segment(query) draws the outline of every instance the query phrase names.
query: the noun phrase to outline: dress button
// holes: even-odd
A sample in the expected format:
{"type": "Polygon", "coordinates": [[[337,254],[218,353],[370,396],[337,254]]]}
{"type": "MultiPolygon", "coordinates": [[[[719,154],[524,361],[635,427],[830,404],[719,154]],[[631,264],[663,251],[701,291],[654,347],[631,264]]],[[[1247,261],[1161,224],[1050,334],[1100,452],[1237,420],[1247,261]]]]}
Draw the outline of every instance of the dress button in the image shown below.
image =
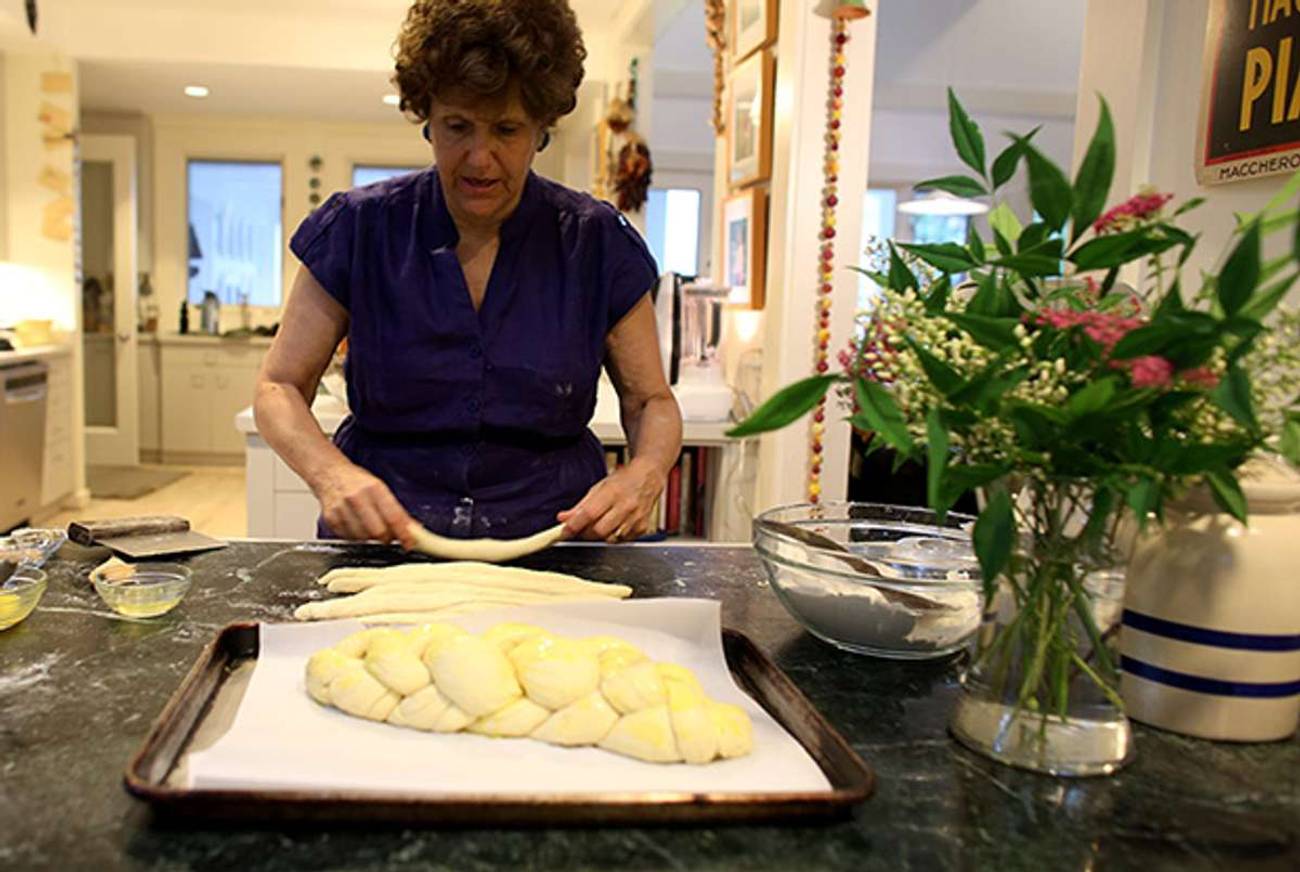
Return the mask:
{"type": "Polygon", "coordinates": [[[476,359],[481,357],[482,351],[481,346],[476,343],[470,346],[469,353],[472,358],[476,359]]]}
{"type": "Polygon", "coordinates": [[[479,400],[475,399],[470,399],[467,403],[468,409],[472,412],[476,412],[480,409],[480,404],[479,400]]]}

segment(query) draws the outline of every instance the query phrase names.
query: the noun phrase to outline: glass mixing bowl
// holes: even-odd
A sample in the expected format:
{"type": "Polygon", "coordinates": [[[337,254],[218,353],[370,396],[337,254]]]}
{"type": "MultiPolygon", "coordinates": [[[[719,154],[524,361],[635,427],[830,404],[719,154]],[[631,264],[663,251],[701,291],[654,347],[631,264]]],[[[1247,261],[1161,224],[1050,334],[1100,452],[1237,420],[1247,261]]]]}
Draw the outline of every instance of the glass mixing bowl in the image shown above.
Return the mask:
{"type": "Polygon", "coordinates": [[[46,589],[47,581],[46,573],[32,564],[25,564],[14,566],[10,564],[0,564],[0,632],[25,620],[35,608],[46,589]]]}
{"type": "Polygon", "coordinates": [[[895,659],[925,659],[945,656],[963,648],[979,628],[983,606],[980,573],[969,535],[974,517],[950,512],[941,524],[935,512],[920,508],[867,503],[829,502],[782,506],[762,513],[754,521],[753,542],[778,598],[789,613],[814,635],[847,651],[895,659]]]}
{"type": "Polygon", "coordinates": [[[96,569],[91,573],[91,581],[103,601],[116,612],[129,617],[144,618],[162,615],[177,606],[191,585],[191,570],[184,565],[172,563],[107,564],[96,569]]]}

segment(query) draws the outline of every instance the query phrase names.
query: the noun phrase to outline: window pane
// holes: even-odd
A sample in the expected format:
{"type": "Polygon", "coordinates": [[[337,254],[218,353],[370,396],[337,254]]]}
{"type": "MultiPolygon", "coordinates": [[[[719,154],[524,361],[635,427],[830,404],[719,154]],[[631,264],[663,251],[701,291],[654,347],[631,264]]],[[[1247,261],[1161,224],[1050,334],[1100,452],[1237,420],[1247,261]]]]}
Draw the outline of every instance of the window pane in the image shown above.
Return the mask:
{"type": "Polygon", "coordinates": [[[943,243],[949,242],[964,244],[966,240],[969,216],[939,215],[911,215],[910,219],[913,242],[919,244],[943,243]]]}
{"type": "MultiPolygon", "coordinates": [[[[892,188],[868,189],[863,204],[862,244],[860,248],[859,267],[870,270],[878,267],[871,262],[871,257],[868,251],[874,241],[894,239],[895,235],[895,221],[898,193],[892,188]]],[[[858,310],[864,310],[877,290],[876,284],[864,275],[860,275],[858,283],[858,310]]]]}
{"type": "Polygon", "coordinates": [[[382,181],[393,177],[407,174],[416,171],[417,168],[396,166],[366,165],[353,165],[352,187],[359,187],[382,181]]]}
{"type": "Polygon", "coordinates": [[[646,216],[647,241],[661,272],[674,272],[693,277],[698,274],[699,224],[702,192],[694,189],[651,189],[648,196],[646,216]]]}
{"type": "Polygon", "coordinates": [[[255,306],[279,306],[282,298],[282,253],[283,239],[281,218],[282,170],[278,163],[191,161],[188,166],[189,265],[188,299],[193,303],[202,303],[206,292],[213,292],[222,304],[238,304],[244,300],[255,306]]]}

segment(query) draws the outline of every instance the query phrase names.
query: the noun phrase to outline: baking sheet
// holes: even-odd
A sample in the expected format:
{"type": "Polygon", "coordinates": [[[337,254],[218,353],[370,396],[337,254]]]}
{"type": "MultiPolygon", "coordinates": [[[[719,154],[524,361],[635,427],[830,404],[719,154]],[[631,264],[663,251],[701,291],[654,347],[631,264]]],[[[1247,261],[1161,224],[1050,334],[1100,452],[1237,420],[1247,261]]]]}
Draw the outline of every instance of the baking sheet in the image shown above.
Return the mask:
{"type": "Polygon", "coordinates": [[[345,790],[376,794],[417,794],[433,796],[614,793],[659,791],[777,793],[830,790],[828,779],[807,752],[733,682],[722,652],[719,602],[674,598],[503,609],[459,617],[451,621],[474,633],[506,620],[530,623],[569,637],[612,633],[639,647],[654,660],[677,663],[693,669],[711,697],[743,706],[754,722],[754,752],[746,757],[701,766],[649,764],[594,748],[563,748],[528,739],[497,739],[467,734],[433,734],[366,721],[317,704],[306,695],[303,673],[307,657],[363,627],[356,621],[261,625],[259,657],[246,693],[230,730],[210,748],[189,755],[187,787],[196,790],[345,790]]]}

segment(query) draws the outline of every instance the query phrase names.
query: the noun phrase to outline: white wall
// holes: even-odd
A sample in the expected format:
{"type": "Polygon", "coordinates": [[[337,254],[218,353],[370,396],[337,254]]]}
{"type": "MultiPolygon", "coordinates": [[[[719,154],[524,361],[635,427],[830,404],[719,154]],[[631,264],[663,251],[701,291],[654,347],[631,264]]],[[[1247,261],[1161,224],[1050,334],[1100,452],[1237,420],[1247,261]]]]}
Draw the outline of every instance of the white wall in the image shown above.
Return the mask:
{"type": "MultiPolygon", "coordinates": [[[[430,148],[414,126],[400,122],[384,125],[324,124],[298,120],[238,119],[198,116],[175,116],[154,118],[154,245],[152,269],[161,312],[160,330],[174,333],[187,281],[188,255],[186,178],[189,158],[282,161],[284,206],[282,214],[284,254],[283,293],[287,296],[299,264],[286,245],[300,222],[311,212],[308,162],[314,154],[321,157],[322,200],[332,192],[350,187],[353,163],[364,163],[421,166],[431,162],[430,148]]],[[[254,324],[267,324],[279,318],[278,308],[254,308],[254,324]]]]}
{"type": "MultiPolygon", "coordinates": [[[[1183,219],[1186,229],[1202,235],[1196,254],[1187,264],[1183,281],[1192,282],[1201,270],[1215,270],[1236,224],[1234,214],[1259,211],[1287,179],[1286,175],[1205,187],[1195,182],[1195,153],[1203,142],[1198,120],[1201,95],[1203,46],[1210,0],[1089,0],[1081,76],[1075,158],[1080,159],[1096,120],[1095,91],[1105,94],[1115,110],[1118,146],[1117,177],[1111,200],[1117,202],[1146,182],[1182,201],[1197,196],[1209,198],[1206,204],[1183,219]]],[[[1268,241],[1265,254],[1281,254],[1286,241],[1281,233],[1268,241]]],[[[1292,300],[1300,300],[1300,292],[1293,291],[1292,300]]]]}

